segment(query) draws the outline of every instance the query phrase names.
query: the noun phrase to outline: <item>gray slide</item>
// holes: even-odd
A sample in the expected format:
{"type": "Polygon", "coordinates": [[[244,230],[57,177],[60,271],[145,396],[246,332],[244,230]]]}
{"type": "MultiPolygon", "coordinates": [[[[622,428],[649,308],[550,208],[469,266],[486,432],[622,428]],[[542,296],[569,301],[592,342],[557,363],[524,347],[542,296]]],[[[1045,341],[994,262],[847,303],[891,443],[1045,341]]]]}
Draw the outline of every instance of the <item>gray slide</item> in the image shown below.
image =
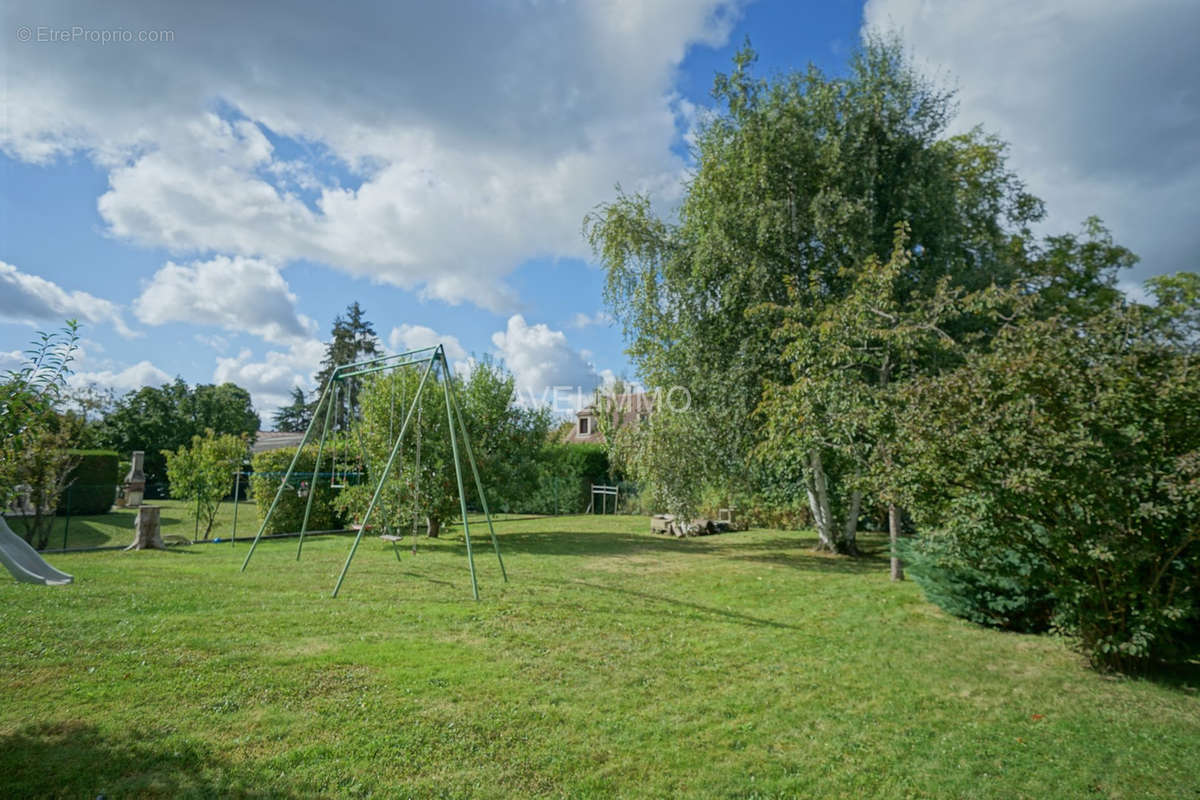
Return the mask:
{"type": "Polygon", "coordinates": [[[4,519],[0,516],[0,561],[13,575],[19,581],[49,585],[63,585],[72,583],[74,577],[52,567],[23,539],[11,530],[4,519]]]}

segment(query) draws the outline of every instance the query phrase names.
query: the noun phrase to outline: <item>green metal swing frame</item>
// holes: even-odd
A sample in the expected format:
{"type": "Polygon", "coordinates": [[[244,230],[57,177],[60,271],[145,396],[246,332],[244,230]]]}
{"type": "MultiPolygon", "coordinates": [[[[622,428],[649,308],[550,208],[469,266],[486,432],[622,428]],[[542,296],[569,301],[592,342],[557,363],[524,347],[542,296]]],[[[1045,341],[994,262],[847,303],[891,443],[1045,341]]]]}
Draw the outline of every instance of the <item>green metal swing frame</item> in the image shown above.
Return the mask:
{"type": "MultiPolygon", "coordinates": [[[[479,594],[464,487],[463,467],[459,441],[460,434],[504,582],[508,580],[478,467],[453,383],[453,375],[442,344],[338,366],[328,380],[302,440],[285,474],[241,567],[245,571],[296,468],[302,451],[311,442],[324,407],[324,422],[321,426],[314,474],[319,474],[326,440],[330,433],[335,391],[348,379],[363,375],[423,365],[424,369],[416,392],[405,414],[399,434],[395,436],[390,455],[376,483],[372,497],[331,595],[337,597],[373,513],[382,495],[386,481],[397,459],[405,435],[435,369],[440,369],[442,388],[455,471],[473,598],[478,601],[479,594]]],[[[300,559],[315,492],[310,488],[300,531],[296,559],[300,559]]]]}

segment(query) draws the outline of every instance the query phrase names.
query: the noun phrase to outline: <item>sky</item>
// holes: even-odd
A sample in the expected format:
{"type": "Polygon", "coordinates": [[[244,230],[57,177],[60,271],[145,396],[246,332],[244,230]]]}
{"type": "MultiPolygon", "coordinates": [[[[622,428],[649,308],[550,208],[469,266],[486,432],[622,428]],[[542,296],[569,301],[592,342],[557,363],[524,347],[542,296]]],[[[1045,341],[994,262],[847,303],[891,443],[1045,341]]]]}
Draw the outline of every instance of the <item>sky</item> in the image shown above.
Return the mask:
{"type": "Polygon", "coordinates": [[[506,363],[525,398],[553,400],[553,386],[591,388],[616,376],[637,379],[601,299],[604,277],[581,234],[583,216],[622,189],[646,192],[665,215],[678,204],[690,166],[687,137],[707,106],[713,79],[747,38],[759,53],[758,71],[766,77],[813,64],[838,74],[866,29],[896,31],[920,67],[959,93],[955,131],[980,125],[1010,142],[1010,164],[1048,205],[1045,232],[1073,231],[1096,213],[1143,260],[1122,282],[1131,293],[1150,275],[1194,268],[1200,241],[1200,5],[1191,0],[965,2],[961,0],[782,1],[664,0],[341,3],[15,2],[4,3],[0,61],[0,370],[13,367],[33,332],[78,317],[83,338],[72,381],[126,391],[180,377],[191,383],[232,381],[250,390],[266,427],[294,385],[311,391],[333,317],[357,300],[391,351],[441,342],[460,368],[486,353],[506,363]]]}

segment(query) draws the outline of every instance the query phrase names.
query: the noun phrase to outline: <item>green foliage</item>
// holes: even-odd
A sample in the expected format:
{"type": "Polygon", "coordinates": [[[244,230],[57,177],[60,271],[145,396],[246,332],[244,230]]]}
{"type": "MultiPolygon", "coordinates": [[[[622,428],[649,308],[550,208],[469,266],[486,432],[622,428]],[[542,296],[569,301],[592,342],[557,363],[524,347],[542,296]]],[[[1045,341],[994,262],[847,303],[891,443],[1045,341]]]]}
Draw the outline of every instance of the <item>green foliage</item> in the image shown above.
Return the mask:
{"type": "MultiPolygon", "coordinates": [[[[381,354],[378,338],[373,326],[365,317],[365,312],[355,300],[345,309],[345,315],[335,317],[331,330],[331,337],[326,346],[325,356],[321,363],[321,369],[316,377],[316,385],[322,389],[328,384],[330,378],[337,367],[361,361],[381,354]]],[[[357,418],[360,414],[358,398],[354,392],[338,395],[336,419],[357,418]]],[[[302,418],[295,414],[287,423],[291,426],[303,420],[306,424],[320,399],[319,392],[313,399],[307,412],[302,418]]]]}
{"type": "MultiPolygon", "coordinates": [[[[521,511],[538,483],[538,454],[547,439],[551,421],[549,410],[544,408],[532,409],[516,405],[515,379],[508,371],[485,356],[473,368],[467,380],[458,382],[458,399],[471,441],[491,510],[502,512],[521,511]]],[[[468,505],[476,510],[481,508],[472,481],[468,488],[468,505]]]]}
{"type": "Polygon", "coordinates": [[[300,386],[292,387],[291,396],[291,402],[277,410],[272,419],[275,430],[283,432],[302,432],[306,430],[311,420],[312,406],[307,400],[305,392],[300,386]]]}
{"type": "MultiPolygon", "coordinates": [[[[312,475],[316,461],[317,445],[309,445],[304,448],[296,465],[297,474],[285,488],[263,534],[293,533],[300,530],[308,497],[304,495],[305,489],[313,494],[308,530],[337,530],[343,527],[344,521],[334,505],[338,492],[330,487],[331,480],[328,470],[317,476],[312,475]]],[[[265,519],[297,448],[283,448],[255,454],[252,459],[251,491],[256,504],[259,521],[265,519]]]]}
{"type": "Polygon", "coordinates": [[[122,475],[119,471],[119,454],[114,451],[102,450],[71,450],[70,454],[78,461],[67,476],[68,489],[60,500],[58,512],[76,515],[105,514],[113,504],[122,475]]]}
{"type": "Polygon", "coordinates": [[[567,444],[555,442],[546,444],[537,451],[537,481],[530,494],[516,510],[532,513],[549,514],[563,514],[584,513],[590,501],[590,488],[592,484],[607,484],[611,479],[609,458],[604,446],[597,444],[567,444]]]}
{"type": "Polygon", "coordinates": [[[702,496],[715,471],[707,457],[706,441],[711,434],[698,416],[662,403],[640,425],[621,427],[616,434],[616,445],[613,451],[618,457],[617,466],[641,487],[640,493],[641,503],[655,512],[674,514],[686,520],[694,519],[700,515],[702,496]]]}
{"type": "MultiPolygon", "coordinates": [[[[39,332],[25,353],[25,359],[17,369],[7,371],[0,382],[0,505],[6,505],[16,484],[31,484],[28,461],[34,450],[49,445],[60,446],[47,441],[61,426],[53,408],[60,398],[76,351],[79,337],[77,323],[70,319],[61,330],[50,332],[39,332]]],[[[57,492],[48,496],[56,499],[57,492]]]]}
{"type": "Polygon", "coordinates": [[[190,387],[181,378],[160,387],[145,387],[128,393],[117,401],[112,412],[105,417],[98,437],[103,446],[125,455],[135,450],[145,451],[144,470],[148,485],[165,485],[169,479],[164,451],[175,451],[190,444],[194,436],[203,436],[209,428],[217,434],[245,435],[252,443],[261,423],[253,408],[249,391],[231,383],[190,387]]]}
{"type": "Polygon", "coordinates": [[[8,505],[19,486],[33,513],[18,518],[17,530],[35,549],[45,549],[57,504],[77,459],[68,452],[77,439],[78,426],[69,418],[56,412],[55,406],[60,401],[77,347],[79,326],[71,319],[60,331],[41,332],[25,352],[26,358],[21,366],[6,373],[0,387],[0,508],[8,505]]]}
{"type": "Polygon", "coordinates": [[[203,527],[202,540],[209,537],[220,501],[232,491],[236,471],[240,469],[248,447],[247,439],[229,434],[216,435],[210,428],[203,436],[194,436],[189,447],[181,447],[174,452],[166,451],[164,455],[173,498],[186,500],[193,504],[191,512],[201,521],[203,527]]]}
{"type": "MultiPolygon", "coordinates": [[[[395,532],[428,521],[427,532],[435,537],[443,522],[460,513],[458,492],[442,385],[439,374],[430,374],[412,415],[409,426],[370,521],[370,525],[395,532]]],[[[425,369],[425,365],[351,379],[358,386],[352,391],[362,416],[353,422],[339,449],[346,457],[341,467],[364,471],[366,477],[359,483],[342,490],[336,501],[337,508],[349,519],[360,521],[365,515],[378,482],[401,430],[403,422],[417,395],[425,369]]],[[[464,486],[473,479],[463,451],[464,486]]]]}
{"type": "MultiPolygon", "coordinates": [[[[518,407],[513,376],[488,358],[475,365],[467,379],[454,378],[455,397],[464,422],[491,511],[507,512],[524,505],[538,481],[537,454],[549,431],[549,412],[518,407]]],[[[435,534],[443,522],[461,513],[449,430],[446,424],[446,402],[440,370],[429,379],[371,523],[392,528],[410,528],[414,519],[430,521],[429,532],[435,534]],[[418,432],[420,443],[420,469],[416,463],[418,432]]],[[[419,385],[423,366],[367,376],[354,391],[363,416],[353,424],[347,440],[350,455],[360,463],[365,448],[367,480],[346,489],[338,500],[341,510],[358,519],[364,514],[377,483],[371,476],[381,473],[419,385]]],[[[459,444],[466,500],[470,508],[481,509],[464,441],[460,437],[459,444]]]]}
{"type": "Polygon", "coordinates": [[[1067,318],[1027,319],[1002,331],[991,352],[977,356],[951,372],[903,388],[892,482],[918,522],[940,530],[1000,562],[1007,551],[1026,564],[1041,560],[1052,568],[1056,626],[1073,635],[1097,666],[1133,670],[1153,660],[1178,657],[1184,637],[1200,623],[1200,414],[1200,364],[1162,334],[1161,320],[1153,309],[1117,306],[1082,323],[1067,318]]]}
{"type": "Polygon", "coordinates": [[[712,473],[704,478],[729,492],[758,491],[748,480],[758,474],[769,484],[802,480],[801,462],[774,464],[780,474],[765,475],[748,464],[761,432],[753,412],[760,405],[763,382],[790,383],[791,376],[772,314],[747,315],[767,303],[819,309],[851,291],[856,273],[845,266],[885,262],[894,251],[894,226],[904,221],[919,252],[897,276],[895,294],[900,305],[932,296],[947,279],[950,289],[974,290],[1019,279],[1026,227],[1041,217],[1041,205],[1006,166],[1004,143],[979,131],[947,138],[954,99],[913,69],[898,42],[870,39],[852,59],[846,76],[827,76],[814,67],[767,82],[752,76],[753,51],[739,52],[732,74],[718,77],[713,94],[726,108],[706,120],[697,134],[695,175],[687,187],[677,225],[655,216],[648,197],[622,194],[587,217],[584,226],[594,251],[607,270],[606,301],[621,324],[637,369],[650,388],[688,387],[695,421],[679,428],[706,432],[690,441],[690,457],[712,473]]]}
{"type": "Polygon", "coordinates": [[[1021,632],[1040,632],[1050,629],[1054,609],[1053,570],[1043,554],[1032,551],[989,547],[986,538],[968,533],[961,535],[927,534],[915,539],[901,539],[898,550],[907,570],[923,590],[927,599],[949,613],[982,625],[1021,632]]]}

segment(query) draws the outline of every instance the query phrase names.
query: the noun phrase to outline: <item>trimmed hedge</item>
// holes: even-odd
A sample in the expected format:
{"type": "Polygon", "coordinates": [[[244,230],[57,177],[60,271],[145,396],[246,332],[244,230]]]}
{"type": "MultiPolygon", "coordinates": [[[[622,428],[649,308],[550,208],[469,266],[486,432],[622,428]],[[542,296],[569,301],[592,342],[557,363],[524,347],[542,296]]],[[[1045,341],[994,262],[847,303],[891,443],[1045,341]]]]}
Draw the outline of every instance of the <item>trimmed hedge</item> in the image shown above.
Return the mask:
{"type": "Polygon", "coordinates": [[[90,515],[107,513],[115,501],[117,489],[122,477],[119,470],[119,453],[107,450],[70,450],[70,454],[80,459],[68,477],[69,487],[59,499],[57,514],[90,515]]]}
{"type": "MultiPolygon", "coordinates": [[[[311,445],[304,449],[289,487],[285,490],[264,534],[299,532],[308,498],[298,496],[301,481],[307,481],[315,494],[308,526],[309,531],[342,529],[345,521],[332,504],[338,491],[331,489],[329,475],[312,479],[311,474],[316,460],[317,446],[311,445]]],[[[283,477],[295,453],[295,448],[284,448],[255,454],[252,460],[254,473],[250,478],[251,490],[256,503],[260,522],[266,516],[283,477]]]]}
{"type": "Polygon", "coordinates": [[[522,504],[520,510],[528,513],[551,514],[574,514],[586,511],[590,498],[590,484],[611,484],[609,460],[604,446],[594,444],[567,444],[555,443],[544,446],[538,457],[538,483],[531,496],[522,504]]]}

